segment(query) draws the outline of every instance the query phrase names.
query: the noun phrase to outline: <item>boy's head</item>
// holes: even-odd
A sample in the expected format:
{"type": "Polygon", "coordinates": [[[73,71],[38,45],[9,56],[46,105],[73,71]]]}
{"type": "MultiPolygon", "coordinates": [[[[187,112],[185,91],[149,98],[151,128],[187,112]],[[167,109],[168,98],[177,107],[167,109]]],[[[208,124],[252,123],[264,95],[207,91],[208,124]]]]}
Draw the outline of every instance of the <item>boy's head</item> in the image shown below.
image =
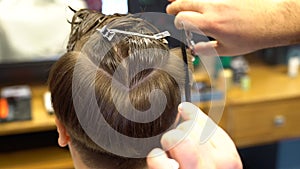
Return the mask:
{"type": "MultiPolygon", "coordinates": [[[[56,116],[58,129],[60,136],[59,141],[60,145],[69,145],[71,150],[73,159],[79,157],[84,165],[90,168],[140,168],[145,165],[146,160],[132,157],[145,157],[140,151],[140,147],[128,144],[117,139],[123,137],[138,139],[158,137],[172,127],[177,117],[177,107],[181,100],[181,92],[184,76],[183,62],[169,51],[164,39],[154,39],[133,35],[118,34],[110,40],[97,30],[102,28],[115,29],[147,35],[152,35],[159,32],[156,28],[144,20],[130,16],[115,15],[109,16],[87,10],[81,10],[75,13],[72,22],[72,28],[66,53],[54,64],[49,76],[49,85],[52,96],[52,101],[56,116]],[[115,137],[108,133],[103,124],[108,124],[113,130],[118,132],[121,137],[115,137]],[[127,153],[136,153],[136,156],[122,154],[127,153]],[[120,153],[116,153],[119,149],[120,153]]],[[[155,142],[147,143],[159,146],[159,138],[155,142]]]]}

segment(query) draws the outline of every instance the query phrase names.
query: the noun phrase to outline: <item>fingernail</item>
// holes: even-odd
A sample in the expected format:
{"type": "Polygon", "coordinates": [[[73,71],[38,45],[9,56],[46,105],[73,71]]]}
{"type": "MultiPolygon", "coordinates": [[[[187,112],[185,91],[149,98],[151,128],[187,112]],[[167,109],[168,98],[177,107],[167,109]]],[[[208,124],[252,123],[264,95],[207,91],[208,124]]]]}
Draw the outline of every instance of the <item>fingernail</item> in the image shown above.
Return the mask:
{"type": "Polygon", "coordinates": [[[196,44],[196,47],[199,48],[213,48],[217,47],[217,41],[210,41],[206,42],[200,42],[196,44]]]}
{"type": "Polygon", "coordinates": [[[165,151],[159,148],[156,148],[154,149],[150,152],[148,156],[150,157],[154,157],[162,155],[166,152],[165,151]]]}

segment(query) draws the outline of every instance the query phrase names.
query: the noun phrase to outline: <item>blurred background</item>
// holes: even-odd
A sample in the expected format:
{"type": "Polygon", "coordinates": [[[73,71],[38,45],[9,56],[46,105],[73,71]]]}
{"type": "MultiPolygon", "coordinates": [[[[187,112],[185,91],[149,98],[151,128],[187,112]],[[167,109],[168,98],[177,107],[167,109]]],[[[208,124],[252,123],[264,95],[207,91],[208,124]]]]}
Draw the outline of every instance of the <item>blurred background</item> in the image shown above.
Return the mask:
{"type": "MultiPolygon", "coordinates": [[[[71,25],[67,22],[72,16],[72,12],[67,8],[70,6],[75,9],[87,8],[103,12],[103,14],[153,12],[165,12],[168,0],[18,0],[0,0],[0,135],[0,168],[74,168],[67,148],[58,148],[57,141],[57,135],[46,82],[51,65],[66,51],[66,45],[71,25]]],[[[208,78],[200,56],[194,56],[193,60],[194,72],[194,83],[192,87],[192,100],[207,113],[210,109],[210,101],[217,101],[226,98],[225,109],[220,124],[230,135],[238,147],[245,169],[291,169],[300,168],[300,79],[299,75],[300,45],[289,46],[262,50],[244,56],[220,56],[221,66],[216,63],[215,72],[216,84],[212,84],[208,78]],[[217,91],[213,96],[210,92],[211,87],[217,91]],[[220,87],[217,83],[226,83],[226,87],[220,87]]],[[[180,46],[177,40],[171,39],[169,44],[171,48],[180,46]]]]}

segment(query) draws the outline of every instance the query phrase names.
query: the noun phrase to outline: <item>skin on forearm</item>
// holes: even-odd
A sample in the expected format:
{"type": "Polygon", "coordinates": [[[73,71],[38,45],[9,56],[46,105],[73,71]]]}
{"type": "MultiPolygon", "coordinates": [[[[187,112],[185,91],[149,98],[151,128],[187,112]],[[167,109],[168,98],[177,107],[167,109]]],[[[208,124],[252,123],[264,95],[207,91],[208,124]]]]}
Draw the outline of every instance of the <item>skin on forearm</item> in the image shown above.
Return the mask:
{"type": "MultiPolygon", "coordinates": [[[[246,30],[250,32],[245,34],[245,38],[249,34],[248,39],[251,45],[251,39],[255,39],[254,41],[252,40],[253,46],[257,46],[259,48],[266,48],[284,46],[288,45],[299,44],[300,42],[300,0],[272,0],[266,1],[268,0],[259,1],[261,0],[256,0],[256,8],[262,8],[255,10],[260,11],[257,16],[252,17],[255,19],[250,20],[249,24],[245,25],[241,24],[241,30],[246,30]],[[251,25],[255,25],[257,26],[249,26],[251,25]],[[253,27],[250,30],[249,27],[253,27]]],[[[255,16],[255,11],[253,13],[255,16]]]]}
{"type": "MultiPolygon", "coordinates": [[[[239,28],[232,29],[235,30],[231,36],[235,34],[243,40],[245,41],[239,44],[247,43],[249,51],[254,51],[260,49],[274,47],[284,46],[296,44],[300,44],[300,0],[251,0],[252,2],[244,5],[252,5],[252,7],[243,7],[234,14],[236,15],[240,14],[241,18],[240,19],[239,28]],[[244,23],[242,18],[246,18],[247,24],[244,23]],[[237,31],[240,30],[241,32],[237,31]]],[[[232,50],[234,48],[227,48],[232,50]]],[[[240,3],[246,3],[244,1],[240,3]]],[[[232,17],[235,15],[231,15],[232,17]]]]}
{"type": "Polygon", "coordinates": [[[283,40],[282,43],[284,44],[278,44],[281,45],[286,45],[299,44],[300,42],[300,1],[298,0],[283,0],[278,3],[278,11],[281,15],[280,19],[278,22],[283,24],[281,25],[280,24],[277,26],[282,26],[281,27],[279,34],[283,40]]]}

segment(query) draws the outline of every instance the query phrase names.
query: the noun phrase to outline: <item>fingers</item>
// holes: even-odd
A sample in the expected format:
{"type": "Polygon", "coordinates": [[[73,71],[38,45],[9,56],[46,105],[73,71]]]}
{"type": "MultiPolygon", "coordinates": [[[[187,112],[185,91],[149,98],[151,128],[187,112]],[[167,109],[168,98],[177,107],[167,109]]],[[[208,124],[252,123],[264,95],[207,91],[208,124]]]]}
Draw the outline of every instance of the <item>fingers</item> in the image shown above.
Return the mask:
{"type": "Polygon", "coordinates": [[[234,47],[233,47],[226,45],[226,46],[219,41],[209,41],[207,42],[199,42],[194,45],[194,52],[199,56],[207,56],[211,57],[216,56],[232,56],[240,54],[244,54],[243,53],[239,53],[239,50],[234,47]]]}
{"type": "MultiPolygon", "coordinates": [[[[180,114],[185,121],[178,125],[176,129],[171,130],[164,134],[161,140],[162,147],[169,153],[168,155],[174,159],[179,163],[181,169],[210,168],[242,168],[241,160],[240,159],[235,146],[233,142],[224,130],[219,127],[205,114],[196,106],[191,103],[187,102],[183,102],[178,106],[178,110],[180,114]],[[205,131],[210,133],[205,142],[200,143],[201,139],[200,135],[202,136],[205,131]]],[[[151,164],[156,164],[154,168],[149,169],[158,169],[171,167],[161,164],[164,167],[159,167],[160,163],[165,163],[170,160],[163,151],[163,156],[158,159],[153,159],[151,164]]]]}
{"type": "Polygon", "coordinates": [[[206,18],[201,13],[190,11],[184,11],[179,13],[178,13],[175,18],[174,23],[176,27],[176,28],[181,29],[185,28],[184,29],[192,31],[199,34],[203,34],[206,32],[208,32],[208,27],[207,29],[208,22],[206,18]]]}
{"type": "Polygon", "coordinates": [[[174,22],[176,28],[181,29],[189,30],[196,34],[207,36],[216,39],[216,41],[202,42],[195,44],[195,51],[198,55],[205,56],[218,56],[223,55],[230,54],[226,48],[220,42],[220,33],[217,33],[217,29],[215,25],[210,18],[207,13],[208,12],[204,13],[204,7],[208,4],[203,0],[176,0],[170,4],[167,8],[167,12],[171,14],[176,14],[174,22]]]}
{"type": "Polygon", "coordinates": [[[147,164],[149,169],[178,169],[179,167],[179,165],[175,160],[168,158],[166,152],[161,149],[157,148],[155,149],[154,149],[148,154],[147,159],[147,164]]]}
{"type": "Polygon", "coordinates": [[[187,120],[191,121],[189,127],[185,127],[185,130],[182,130],[188,134],[199,126],[201,132],[198,132],[197,137],[192,139],[197,140],[197,143],[201,144],[209,139],[214,132],[215,130],[218,126],[204,113],[196,106],[193,104],[188,102],[184,102],[180,104],[178,108],[180,114],[184,120],[189,121],[187,120]]]}
{"type": "Polygon", "coordinates": [[[200,132],[201,134],[203,130],[203,126],[202,128],[196,121],[192,120],[188,120],[188,121],[183,122],[179,125],[178,125],[176,129],[180,130],[186,133],[186,135],[196,143],[199,143],[200,141],[200,132]]]}
{"type": "MultiPolygon", "coordinates": [[[[187,11],[185,12],[180,12],[175,18],[174,23],[177,29],[183,29],[191,31],[195,34],[202,35],[207,37],[208,36],[217,39],[216,35],[214,33],[214,29],[210,26],[211,24],[204,15],[196,12],[187,11]]],[[[219,56],[218,52],[216,51],[220,48],[220,44],[216,41],[209,41],[207,42],[201,42],[197,43],[194,47],[194,51],[197,55],[202,56],[219,56]]]]}
{"type": "Polygon", "coordinates": [[[186,137],[186,133],[179,130],[172,130],[164,134],[164,135],[161,140],[162,145],[166,151],[167,149],[171,157],[175,159],[179,164],[180,165],[180,169],[191,169],[200,168],[199,165],[200,164],[199,159],[199,152],[194,142],[187,138],[182,139],[186,137]]]}
{"type": "Polygon", "coordinates": [[[207,142],[207,141],[211,141],[216,142],[221,144],[225,141],[230,143],[234,145],[231,140],[229,136],[223,130],[217,126],[217,124],[198,108],[198,107],[191,103],[187,102],[183,102],[178,106],[178,110],[180,114],[185,121],[178,125],[176,129],[181,130],[181,131],[186,133],[195,143],[199,144],[203,144],[207,142]],[[221,138],[225,138],[225,140],[223,139],[221,138]],[[211,138],[213,137],[214,139],[211,138]]]}
{"type": "Polygon", "coordinates": [[[166,9],[167,13],[172,14],[176,14],[180,12],[181,11],[191,11],[200,12],[203,10],[203,6],[201,2],[198,0],[177,0],[168,5],[166,9]]]}
{"type": "Polygon", "coordinates": [[[164,134],[161,140],[161,143],[164,149],[169,152],[169,155],[177,161],[180,165],[180,169],[191,169],[203,167],[207,163],[202,163],[202,159],[206,161],[211,160],[206,157],[200,157],[201,154],[209,154],[213,148],[212,144],[208,142],[202,145],[199,145],[200,135],[208,118],[208,116],[202,112],[199,108],[191,103],[187,102],[184,102],[179,105],[178,110],[181,115],[185,121],[180,124],[177,128],[168,132],[164,134]]]}
{"type": "Polygon", "coordinates": [[[228,134],[221,128],[217,128],[217,129],[213,135],[211,136],[210,140],[216,147],[218,149],[221,151],[231,153],[236,153],[236,147],[234,143],[228,134]]]}
{"type": "Polygon", "coordinates": [[[219,127],[204,113],[196,106],[194,104],[187,102],[183,102],[178,106],[178,110],[182,117],[185,121],[179,125],[178,125],[177,129],[180,130],[185,133],[196,143],[200,144],[200,142],[205,142],[210,141],[216,148],[225,149],[228,151],[231,150],[235,150],[235,146],[233,142],[229,136],[224,130],[219,127]],[[226,145],[228,146],[223,146],[226,145]]]}
{"type": "Polygon", "coordinates": [[[193,104],[189,102],[181,102],[183,103],[179,104],[178,109],[180,115],[181,115],[184,120],[193,120],[197,119],[197,120],[201,119],[205,120],[209,117],[206,114],[201,111],[198,107],[193,104]]]}

